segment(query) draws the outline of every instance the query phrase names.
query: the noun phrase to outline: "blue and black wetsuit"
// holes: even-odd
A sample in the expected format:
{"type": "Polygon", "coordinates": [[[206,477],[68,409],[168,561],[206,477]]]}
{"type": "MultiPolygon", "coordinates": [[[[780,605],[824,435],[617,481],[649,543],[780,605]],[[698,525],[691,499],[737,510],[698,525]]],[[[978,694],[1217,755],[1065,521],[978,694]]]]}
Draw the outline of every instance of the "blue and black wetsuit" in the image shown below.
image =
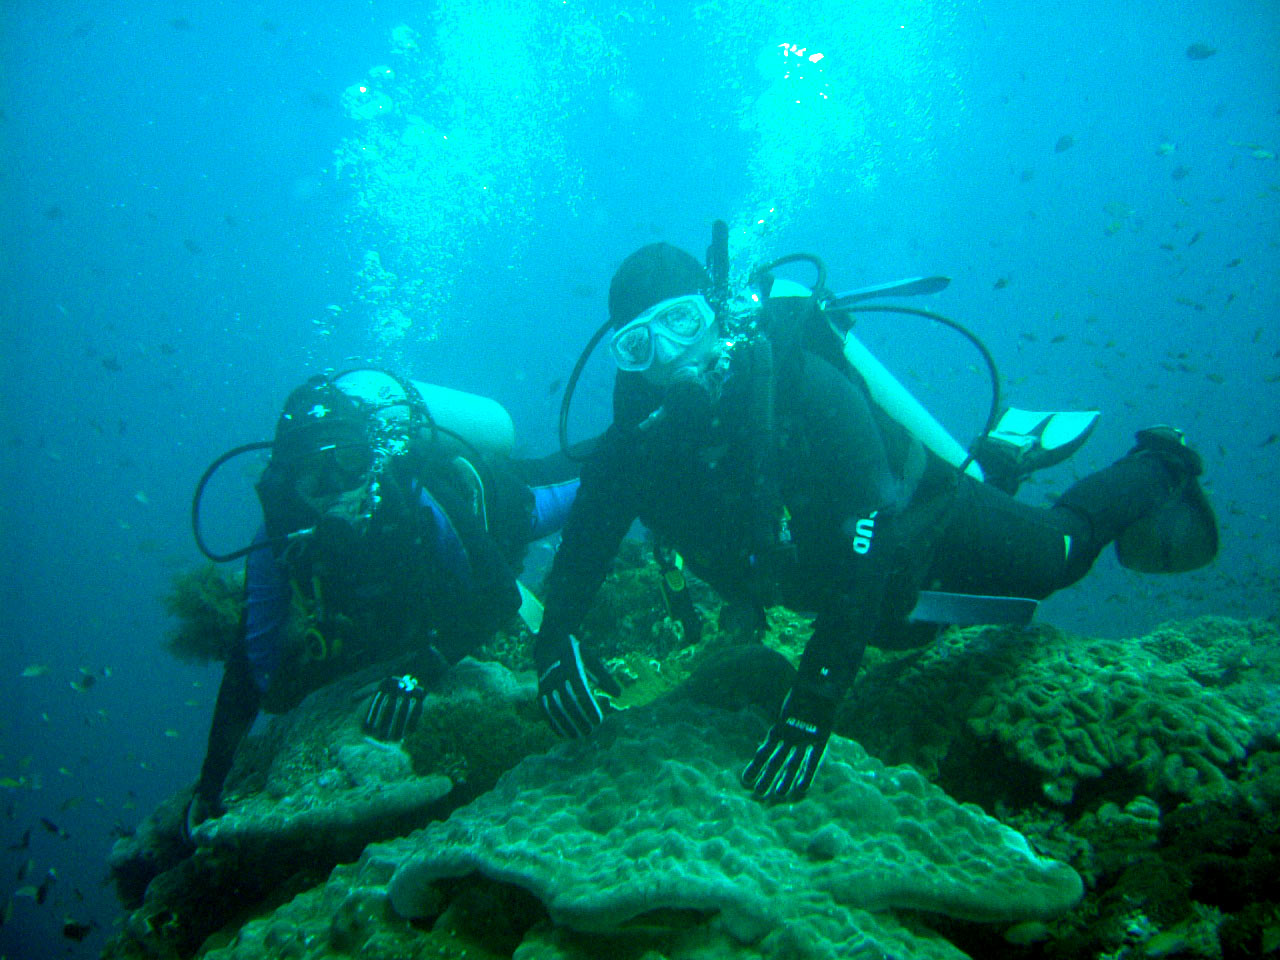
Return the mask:
{"type": "MultiPolygon", "coordinates": [[[[400,479],[409,508],[393,523],[339,550],[327,550],[322,536],[303,540],[281,552],[265,547],[248,554],[242,636],[228,660],[219,692],[197,792],[214,808],[238,746],[260,709],[281,713],[326,682],[376,662],[419,653],[423,673],[430,675],[431,663],[456,662],[512,620],[521,604],[516,578],[526,545],[560,529],[578,489],[576,466],[556,456],[542,460],[493,462],[484,465],[485,503],[484,516],[448,467],[400,479]]],[[[258,542],[267,542],[266,526],[258,533],[258,542]]]]}

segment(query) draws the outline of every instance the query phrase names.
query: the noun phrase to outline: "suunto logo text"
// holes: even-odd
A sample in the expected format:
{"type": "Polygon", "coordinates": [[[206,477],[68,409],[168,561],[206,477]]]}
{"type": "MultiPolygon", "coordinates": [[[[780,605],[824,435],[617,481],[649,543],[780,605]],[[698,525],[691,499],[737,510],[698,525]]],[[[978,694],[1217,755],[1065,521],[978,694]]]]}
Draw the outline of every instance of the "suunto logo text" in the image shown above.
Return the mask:
{"type": "Polygon", "coordinates": [[[871,548],[874,535],[874,521],[878,511],[873,511],[869,516],[858,520],[855,525],[855,534],[852,540],[852,545],[855,553],[862,555],[868,553],[871,548]]]}

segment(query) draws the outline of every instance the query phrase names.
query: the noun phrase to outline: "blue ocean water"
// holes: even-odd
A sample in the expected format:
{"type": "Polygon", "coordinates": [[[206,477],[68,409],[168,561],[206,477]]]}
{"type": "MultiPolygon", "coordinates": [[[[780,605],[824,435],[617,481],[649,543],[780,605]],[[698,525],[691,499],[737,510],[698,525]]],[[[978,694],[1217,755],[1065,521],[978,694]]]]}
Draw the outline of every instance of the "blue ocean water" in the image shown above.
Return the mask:
{"type": "MultiPolygon", "coordinates": [[[[1085,582],[1044,604],[1042,618],[1070,629],[1123,637],[1175,616],[1275,614],[1280,407],[1280,9],[1257,3],[861,3],[562,3],[433,3],[8,3],[0,11],[0,211],[8,238],[0,265],[3,542],[0,752],[2,955],[94,954],[119,915],[103,865],[115,828],[125,829],[197,773],[219,672],[180,665],[163,652],[163,595],[174,572],[199,563],[187,521],[192,488],[207,462],[232,445],[269,436],[281,399],[312,371],[369,362],[498,399],[511,411],[526,453],[551,451],[561,387],[583,343],[603,318],[609,275],[629,251],[659,238],[701,253],[715,217],[731,223],[736,267],[799,249],[821,254],[836,290],[912,275],[947,274],[951,287],[923,304],[970,325],[997,357],[1008,401],[1030,408],[1099,407],[1105,418],[1086,449],[1023,495],[1036,502],[1127,450],[1134,430],[1161,421],[1183,426],[1200,449],[1223,528],[1222,555],[1206,571],[1165,579],[1127,574],[1107,554],[1085,582]],[[61,938],[66,918],[93,925],[81,944],[61,938]],[[18,893],[55,872],[44,903],[18,893]]],[[[960,338],[911,319],[866,320],[863,337],[963,442],[980,427],[987,393],[978,358],[960,338]]],[[[220,547],[240,546],[255,523],[251,472],[229,469],[212,491],[205,522],[220,547]]],[[[599,356],[575,398],[575,434],[608,422],[608,367],[599,356]]]]}

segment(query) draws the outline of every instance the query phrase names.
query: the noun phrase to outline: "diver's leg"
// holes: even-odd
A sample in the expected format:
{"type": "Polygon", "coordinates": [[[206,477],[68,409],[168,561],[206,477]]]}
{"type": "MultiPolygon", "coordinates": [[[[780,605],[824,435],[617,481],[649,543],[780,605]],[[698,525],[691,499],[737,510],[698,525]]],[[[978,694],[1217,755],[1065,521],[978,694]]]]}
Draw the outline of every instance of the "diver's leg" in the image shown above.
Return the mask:
{"type": "Polygon", "coordinates": [[[954,509],[944,527],[924,587],[954,592],[1042,598],[1083,578],[1107,543],[1129,544],[1120,558],[1136,568],[1154,572],[1188,570],[1208,562],[1216,548],[1216,524],[1195,480],[1200,471],[1200,458],[1183,442],[1181,434],[1166,427],[1140,431],[1137,446],[1118,462],[1077,482],[1049,509],[1030,507],[988,486],[962,477],[954,509]]]}

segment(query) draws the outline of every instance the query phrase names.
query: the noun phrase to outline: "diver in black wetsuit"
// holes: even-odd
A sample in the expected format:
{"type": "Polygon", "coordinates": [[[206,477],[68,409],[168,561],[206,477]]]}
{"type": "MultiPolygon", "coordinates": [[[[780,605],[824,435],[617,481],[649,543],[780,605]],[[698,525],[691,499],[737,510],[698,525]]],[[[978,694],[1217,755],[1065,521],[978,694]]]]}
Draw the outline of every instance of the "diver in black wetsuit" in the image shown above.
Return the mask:
{"type": "Polygon", "coordinates": [[[271,459],[257,487],[265,521],[252,546],[214,560],[247,556],[245,620],[223,673],[201,773],[188,806],[187,830],[221,811],[220,794],[240,743],[261,709],[281,714],[325,683],[383,661],[397,673],[384,679],[363,710],[363,729],[381,740],[400,740],[417,722],[425,692],[446,670],[524,610],[517,575],[527,544],[560,528],[577,488],[576,466],[559,456],[519,462],[501,454],[510,444],[510,420],[493,401],[402,379],[377,370],[353,370],[333,377],[315,376],[288,396],[272,442],[241,447],[216,461],[210,472],[240,451],[270,446],[271,459]],[[473,434],[468,438],[448,427],[450,421],[473,434]]]}
{"type": "Polygon", "coordinates": [[[772,729],[743,773],[743,783],[763,799],[797,798],[811,785],[828,740],[837,707],[855,676],[866,645],[897,642],[922,589],[1040,599],[1082,578],[1105,545],[1118,540],[1122,562],[1149,571],[1184,570],[1209,562],[1217,548],[1216,524],[1196,480],[1202,464],[1177,431],[1164,426],[1141,431],[1135,448],[1118,463],[1073,485],[1051,509],[1034,508],[955,470],[873,403],[859,375],[804,345],[776,352],[764,337],[726,340],[724,324],[710,303],[711,279],[694,257],[667,244],[653,244],[629,256],[614,277],[608,295],[615,362],[614,422],[582,471],[581,484],[545,587],[545,615],[535,645],[540,704],[562,736],[583,736],[603,718],[587,672],[606,690],[611,682],[573,636],[633,520],[638,519],[681,553],[689,567],[728,600],[762,607],[774,603],[817,614],[794,684],[772,729]]]}

